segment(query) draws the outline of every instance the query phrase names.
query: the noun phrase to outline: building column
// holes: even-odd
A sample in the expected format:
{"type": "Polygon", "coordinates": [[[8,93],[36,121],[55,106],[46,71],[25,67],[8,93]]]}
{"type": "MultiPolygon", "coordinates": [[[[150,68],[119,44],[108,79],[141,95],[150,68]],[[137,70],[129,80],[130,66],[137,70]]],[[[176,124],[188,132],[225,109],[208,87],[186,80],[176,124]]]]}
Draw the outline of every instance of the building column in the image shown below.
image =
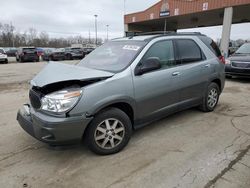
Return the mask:
{"type": "Polygon", "coordinates": [[[227,7],[229,8],[225,8],[224,13],[223,27],[222,32],[221,44],[220,46],[222,53],[225,56],[223,57],[228,57],[228,52],[230,39],[231,29],[233,14],[233,7],[227,7]]]}
{"type": "Polygon", "coordinates": [[[124,36],[126,36],[126,34],[129,30],[128,24],[124,24],[124,36]]]}

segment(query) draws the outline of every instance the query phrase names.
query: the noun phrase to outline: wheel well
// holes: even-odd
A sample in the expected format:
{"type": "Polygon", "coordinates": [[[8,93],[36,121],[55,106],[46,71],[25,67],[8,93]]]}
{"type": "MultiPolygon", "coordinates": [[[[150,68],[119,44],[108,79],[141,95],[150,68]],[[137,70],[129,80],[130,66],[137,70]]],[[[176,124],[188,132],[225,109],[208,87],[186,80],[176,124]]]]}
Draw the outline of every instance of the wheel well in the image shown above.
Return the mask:
{"type": "Polygon", "coordinates": [[[105,107],[106,108],[101,109],[100,111],[104,110],[111,107],[117,108],[121,110],[127,114],[131,121],[131,122],[133,126],[134,120],[134,113],[133,109],[130,104],[122,102],[118,103],[115,103],[105,107]]]}
{"type": "Polygon", "coordinates": [[[219,87],[219,88],[221,92],[221,81],[218,79],[214,79],[212,82],[216,83],[219,87]]]}

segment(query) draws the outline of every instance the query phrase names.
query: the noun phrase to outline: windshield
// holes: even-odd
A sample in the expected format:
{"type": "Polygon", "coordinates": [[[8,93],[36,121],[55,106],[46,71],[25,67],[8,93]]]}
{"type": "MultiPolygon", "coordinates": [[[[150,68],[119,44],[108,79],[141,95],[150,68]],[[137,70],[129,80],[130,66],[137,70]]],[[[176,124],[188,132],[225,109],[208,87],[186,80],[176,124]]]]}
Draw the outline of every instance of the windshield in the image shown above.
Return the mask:
{"type": "Polygon", "coordinates": [[[143,41],[110,41],[112,42],[108,42],[101,46],[97,48],[91,53],[84,58],[79,64],[79,66],[82,66],[95,69],[108,71],[111,72],[119,72],[128,66],[131,62],[137,55],[145,44],[145,42],[143,41]]]}
{"type": "Polygon", "coordinates": [[[250,43],[246,43],[240,47],[236,52],[236,54],[250,54],[250,43]]]}

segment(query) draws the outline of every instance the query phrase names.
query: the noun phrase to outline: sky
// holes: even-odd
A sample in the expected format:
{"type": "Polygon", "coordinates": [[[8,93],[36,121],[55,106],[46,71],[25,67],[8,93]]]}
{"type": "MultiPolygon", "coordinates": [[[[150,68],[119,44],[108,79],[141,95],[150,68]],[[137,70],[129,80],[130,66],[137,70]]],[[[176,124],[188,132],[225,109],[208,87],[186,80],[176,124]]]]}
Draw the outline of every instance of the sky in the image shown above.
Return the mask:
{"type": "MultiPolygon", "coordinates": [[[[98,36],[104,39],[107,35],[107,25],[109,25],[109,38],[122,37],[124,26],[123,22],[124,8],[124,0],[45,0],[41,1],[35,0],[2,0],[0,8],[1,15],[0,18],[0,22],[5,23],[12,23],[19,32],[23,32],[32,27],[39,31],[46,31],[52,37],[65,37],[73,35],[81,35],[87,37],[91,34],[91,38],[95,36],[94,14],[98,15],[97,21],[98,25],[98,36]]],[[[158,2],[160,0],[125,0],[125,12],[130,13],[144,10],[145,9],[158,2]]],[[[233,25],[232,29],[231,38],[236,39],[241,38],[246,39],[250,38],[250,24],[239,24],[233,25]]],[[[215,39],[220,38],[222,30],[221,25],[216,27],[202,28],[187,30],[188,31],[199,31],[215,39]]]]}

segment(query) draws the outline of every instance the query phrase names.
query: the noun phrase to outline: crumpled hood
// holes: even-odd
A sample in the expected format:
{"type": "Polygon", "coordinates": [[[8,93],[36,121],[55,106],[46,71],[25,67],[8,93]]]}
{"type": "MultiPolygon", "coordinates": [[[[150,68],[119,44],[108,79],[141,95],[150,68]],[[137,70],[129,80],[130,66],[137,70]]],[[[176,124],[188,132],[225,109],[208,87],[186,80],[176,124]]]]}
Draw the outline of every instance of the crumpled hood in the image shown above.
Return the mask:
{"type": "Polygon", "coordinates": [[[43,68],[41,72],[40,72],[35,76],[31,82],[33,86],[43,87],[49,84],[57,83],[60,82],[77,80],[82,81],[95,79],[112,77],[115,74],[109,72],[92,69],[74,65],[63,64],[63,63],[50,62],[50,63],[43,68]]]}

